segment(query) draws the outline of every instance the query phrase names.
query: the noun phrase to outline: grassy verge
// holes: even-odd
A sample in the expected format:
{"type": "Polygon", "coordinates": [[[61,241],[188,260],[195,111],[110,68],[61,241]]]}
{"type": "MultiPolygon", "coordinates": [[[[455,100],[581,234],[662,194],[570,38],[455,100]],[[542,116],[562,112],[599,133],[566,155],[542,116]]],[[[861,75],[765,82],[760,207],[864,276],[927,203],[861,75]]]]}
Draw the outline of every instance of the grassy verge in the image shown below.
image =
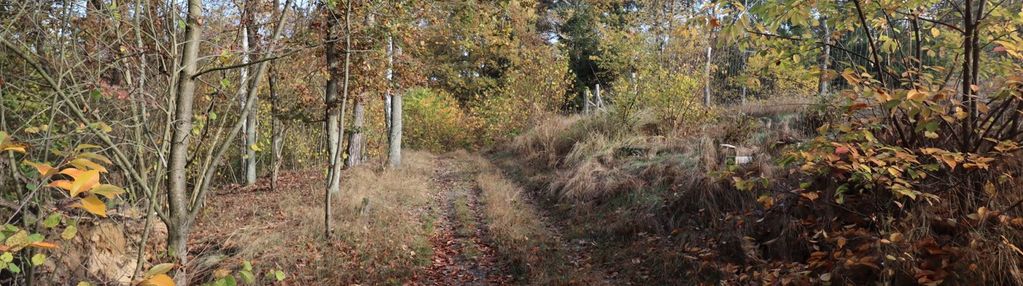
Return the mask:
{"type": "Polygon", "coordinates": [[[418,152],[407,152],[402,169],[381,171],[380,163],[374,162],[346,171],[343,180],[343,189],[334,203],[334,237],[330,240],[323,238],[323,177],[318,171],[303,172],[297,183],[282,188],[275,193],[252,193],[217,196],[212,200],[212,205],[232,206],[249,205],[245,208],[224,207],[204,218],[200,228],[207,232],[206,239],[237,250],[232,259],[225,260],[220,266],[238,264],[230,260],[251,260],[257,268],[282,269],[288,274],[288,281],[300,285],[347,285],[353,283],[375,285],[400,285],[425,270],[430,264],[432,249],[429,240],[439,214],[429,208],[435,189],[428,188],[434,167],[435,155],[418,152]]]}

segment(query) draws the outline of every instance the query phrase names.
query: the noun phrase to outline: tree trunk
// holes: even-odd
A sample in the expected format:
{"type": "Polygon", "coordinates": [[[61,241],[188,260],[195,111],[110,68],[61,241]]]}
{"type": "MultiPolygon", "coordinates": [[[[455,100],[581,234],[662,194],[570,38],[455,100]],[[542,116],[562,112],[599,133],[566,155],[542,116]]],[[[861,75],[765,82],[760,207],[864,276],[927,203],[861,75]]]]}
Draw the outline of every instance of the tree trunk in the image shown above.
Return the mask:
{"type": "Polygon", "coordinates": [[[384,99],[385,121],[386,129],[389,135],[390,134],[391,124],[391,104],[392,98],[393,76],[393,39],[391,35],[388,35],[386,52],[387,62],[387,66],[385,74],[385,78],[387,82],[387,87],[384,99]]]}
{"type": "Polygon", "coordinates": [[[713,47],[712,49],[712,44],[709,44],[707,48],[706,55],[706,59],[704,81],[704,86],[705,106],[711,106],[711,89],[710,85],[711,79],[711,73],[712,53],[713,47]]]}
{"type": "Polygon", "coordinates": [[[829,86],[829,80],[827,76],[827,72],[829,68],[830,60],[831,43],[830,30],[827,24],[827,18],[822,18],[821,22],[823,30],[823,47],[819,69],[820,71],[818,89],[818,96],[824,96],[828,92],[829,86]]]}
{"type": "Polygon", "coordinates": [[[283,139],[285,131],[279,118],[280,114],[279,105],[279,98],[276,89],[276,72],[271,65],[270,75],[268,80],[271,102],[271,138],[271,179],[270,181],[271,191],[277,191],[279,171],[281,164],[283,144],[283,139]]]}
{"type": "Polygon", "coordinates": [[[389,136],[389,150],[388,155],[390,167],[395,168],[399,167],[401,163],[401,154],[402,122],[402,94],[397,93],[392,96],[391,109],[392,109],[391,116],[392,127],[389,136]]]}
{"type": "MultiPolygon", "coordinates": [[[[256,151],[254,147],[257,143],[258,129],[259,100],[257,91],[258,84],[252,84],[247,94],[252,97],[249,101],[249,106],[245,106],[249,109],[248,115],[245,120],[245,140],[246,144],[245,148],[246,166],[245,164],[246,176],[246,185],[250,186],[256,183],[256,151]]],[[[257,39],[258,35],[255,26],[250,23],[245,26],[248,37],[251,40],[257,39]]],[[[256,83],[261,79],[257,77],[250,80],[256,83]]],[[[255,18],[250,13],[249,20],[255,18]]]]}
{"type": "Polygon", "coordinates": [[[326,84],[325,91],[326,117],[326,125],[328,157],[328,163],[329,167],[328,174],[327,190],[328,196],[339,192],[339,181],[340,177],[335,175],[336,174],[334,166],[339,165],[341,156],[338,148],[340,139],[339,129],[340,110],[338,96],[338,88],[339,77],[338,58],[336,53],[337,33],[337,14],[333,12],[332,8],[327,8],[331,11],[328,14],[325,53],[326,62],[330,76],[326,84]]]}
{"type": "MultiPolygon", "coordinates": [[[[242,16],[241,25],[238,37],[241,38],[242,58],[242,64],[246,64],[249,63],[249,31],[247,27],[251,18],[249,7],[251,6],[249,1],[245,1],[242,7],[244,16],[242,16]]],[[[245,108],[245,104],[249,99],[245,97],[249,94],[249,67],[244,67],[239,71],[238,86],[238,106],[241,108],[245,108]]],[[[242,146],[249,146],[249,136],[242,136],[242,146]]],[[[242,166],[246,166],[248,164],[248,160],[243,153],[241,159],[242,166]]],[[[249,130],[247,125],[243,125],[242,130],[249,130]]],[[[249,124],[246,120],[243,124],[249,124]]]]}
{"type": "Polygon", "coordinates": [[[364,140],[362,132],[364,127],[364,116],[365,110],[364,103],[365,97],[361,96],[355,99],[353,110],[353,124],[350,132],[348,146],[348,154],[347,167],[353,167],[361,163],[362,159],[363,143],[364,140]]]}
{"type": "MultiPolygon", "coordinates": [[[[181,60],[181,70],[177,76],[178,84],[175,91],[176,95],[175,118],[170,154],[168,190],[169,221],[167,221],[168,237],[167,245],[169,254],[174,257],[178,265],[188,265],[187,244],[190,228],[187,189],[187,168],[188,152],[193,119],[193,107],[195,87],[195,79],[191,78],[196,73],[199,48],[202,31],[202,5],[201,0],[188,0],[186,34],[181,60]]],[[[186,267],[178,268],[174,277],[177,285],[187,285],[189,281],[186,267]]]]}
{"type": "MultiPolygon", "coordinates": [[[[245,131],[246,143],[247,145],[245,149],[246,164],[245,168],[246,172],[246,185],[249,186],[255,184],[257,178],[256,153],[257,138],[258,140],[257,131],[259,106],[257,93],[254,92],[250,94],[254,97],[250,100],[253,105],[249,107],[249,112],[246,120],[245,131]]],[[[257,79],[252,79],[257,81],[257,79]]]]}

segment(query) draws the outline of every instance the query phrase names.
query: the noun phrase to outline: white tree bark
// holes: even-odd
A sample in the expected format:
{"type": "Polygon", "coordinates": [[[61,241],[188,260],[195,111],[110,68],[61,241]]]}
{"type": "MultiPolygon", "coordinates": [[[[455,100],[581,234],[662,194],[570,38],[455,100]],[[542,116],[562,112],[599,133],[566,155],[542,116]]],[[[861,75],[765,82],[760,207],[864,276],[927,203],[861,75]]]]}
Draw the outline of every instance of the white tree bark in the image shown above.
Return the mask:
{"type": "MultiPolygon", "coordinates": [[[[250,37],[249,26],[249,22],[252,17],[248,8],[252,4],[247,2],[243,6],[245,16],[241,21],[240,34],[242,54],[242,63],[246,64],[250,62],[250,50],[249,43],[250,37]]],[[[248,76],[249,68],[244,66],[240,71],[239,87],[238,91],[241,108],[247,108],[246,103],[248,100],[247,96],[248,94],[249,78],[248,76]]],[[[243,128],[245,135],[242,139],[243,150],[248,150],[253,143],[249,135],[251,122],[246,118],[243,124],[243,128]]],[[[241,157],[242,166],[254,165],[255,161],[252,161],[248,151],[245,151],[241,157]]],[[[249,180],[247,175],[245,185],[253,185],[255,179],[249,180]]]]}
{"type": "Polygon", "coordinates": [[[389,167],[396,168],[401,165],[401,155],[402,123],[402,96],[399,92],[392,96],[391,109],[392,109],[391,116],[392,127],[389,136],[389,150],[388,154],[389,162],[389,167]]]}
{"type": "Polygon", "coordinates": [[[391,124],[391,104],[392,98],[393,76],[393,39],[391,35],[388,34],[386,52],[387,62],[387,66],[385,74],[385,78],[387,82],[387,87],[384,98],[385,123],[388,134],[390,134],[391,124]]]}

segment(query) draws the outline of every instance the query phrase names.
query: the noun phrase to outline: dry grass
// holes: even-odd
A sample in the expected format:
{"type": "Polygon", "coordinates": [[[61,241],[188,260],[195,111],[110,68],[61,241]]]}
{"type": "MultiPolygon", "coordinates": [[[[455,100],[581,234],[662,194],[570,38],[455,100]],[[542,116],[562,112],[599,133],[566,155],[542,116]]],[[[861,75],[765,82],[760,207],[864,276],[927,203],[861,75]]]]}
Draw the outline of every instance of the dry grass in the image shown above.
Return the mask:
{"type": "Polygon", "coordinates": [[[532,285],[572,285],[591,284],[601,279],[588,268],[579,266],[573,267],[572,255],[566,242],[562,240],[553,227],[544,223],[547,219],[530,203],[522,187],[504,177],[500,170],[481,156],[462,152],[451,154],[459,162],[466,162],[464,168],[472,170],[473,180],[479,191],[479,205],[487,232],[487,238],[515,279],[516,283],[532,285]]]}
{"type": "Polygon", "coordinates": [[[545,227],[539,217],[532,208],[524,200],[521,189],[498,174],[493,172],[486,172],[478,176],[476,181],[481,189],[482,201],[490,232],[494,245],[503,257],[507,258],[510,267],[517,277],[523,281],[535,285],[548,285],[556,282],[559,274],[565,271],[564,257],[558,257],[557,246],[552,234],[545,227]]]}
{"type": "Polygon", "coordinates": [[[215,197],[211,204],[216,211],[210,211],[201,227],[213,231],[206,237],[223,249],[232,249],[231,258],[219,263],[219,268],[231,268],[241,259],[252,260],[257,269],[284,269],[290,280],[298,284],[345,285],[353,283],[380,284],[402,284],[430,265],[431,249],[428,239],[432,232],[434,214],[429,208],[434,190],[428,188],[430,175],[433,171],[435,155],[419,152],[406,152],[401,170],[381,170],[380,163],[371,163],[345,171],[342,191],[335,202],[334,225],[334,239],[328,241],[323,238],[323,177],[315,171],[306,171],[301,181],[294,185],[287,185],[276,193],[233,194],[215,197]],[[246,207],[216,207],[217,205],[246,207]]]}
{"type": "Polygon", "coordinates": [[[550,206],[574,228],[570,236],[586,240],[595,239],[600,244],[599,255],[605,264],[623,266],[618,270],[631,281],[655,284],[691,278],[692,272],[716,278],[716,269],[707,267],[697,256],[703,251],[733,263],[741,261],[744,253],[757,251],[747,243],[739,243],[752,234],[748,223],[736,228],[733,215],[761,208],[757,201],[757,193],[737,191],[715,174],[726,168],[727,159],[718,144],[727,143],[763,150],[760,160],[736,170],[745,173],[774,172],[766,162],[772,157],[770,146],[783,137],[781,128],[766,128],[761,121],[745,116],[731,116],[665,131],[640,111],[624,126],[615,122],[612,114],[597,114],[585,117],[553,118],[517,138],[504,152],[499,164],[538,188],[540,196],[551,198],[550,206]],[[680,246],[694,253],[678,250],[680,246]]]}

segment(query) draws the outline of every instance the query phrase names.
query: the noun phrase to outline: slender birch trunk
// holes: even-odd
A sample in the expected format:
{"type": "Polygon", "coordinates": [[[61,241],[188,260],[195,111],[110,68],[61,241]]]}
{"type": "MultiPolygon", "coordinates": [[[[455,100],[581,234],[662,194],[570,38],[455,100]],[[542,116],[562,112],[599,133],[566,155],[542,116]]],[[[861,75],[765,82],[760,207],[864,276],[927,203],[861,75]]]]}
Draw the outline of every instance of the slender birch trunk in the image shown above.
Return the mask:
{"type": "MultiPolygon", "coordinates": [[[[241,26],[239,29],[242,54],[242,63],[247,65],[250,61],[250,50],[249,43],[250,35],[248,27],[252,18],[250,9],[251,3],[247,0],[243,7],[245,15],[241,21],[241,26]]],[[[238,94],[240,108],[246,108],[246,104],[247,100],[249,76],[248,78],[249,67],[242,67],[240,71],[238,94]]],[[[247,149],[251,144],[247,135],[248,129],[248,121],[243,122],[243,128],[246,132],[242,139],[242,146],[247,149]]],[[[241,157],[241,166],[247,166],[249,159],[245,151],[241,157]]],[[[253,183],[246,180],[246,185],[250,185],[253,183]]]]}
{"type": "Polygon", "coordinates": [[[271,174],[270,186],[272,191],[277,191],[279,172],[282,160],[283,142],[285,130],[280,119],[279,100],[279,96],[276,89],[276,72],[271,65],[268,80],[270,93],[271,107],[271,115],[272,119],[271,124],[271,174]]]}
{"type": "MultiPolygon", "coordinates": [[[[388,134],[390,134],[392,124],[391,119],[392,107],[391,109],[393,80],[393,38],[389,33],[387,40],[386,54],[387,60],[387,66],[385,74],[385,78],[387,82],[387,87],[384,99],[385,123],[388,134]]],[[[389,136],[387,140],[390,140],[389,136]]]]}

